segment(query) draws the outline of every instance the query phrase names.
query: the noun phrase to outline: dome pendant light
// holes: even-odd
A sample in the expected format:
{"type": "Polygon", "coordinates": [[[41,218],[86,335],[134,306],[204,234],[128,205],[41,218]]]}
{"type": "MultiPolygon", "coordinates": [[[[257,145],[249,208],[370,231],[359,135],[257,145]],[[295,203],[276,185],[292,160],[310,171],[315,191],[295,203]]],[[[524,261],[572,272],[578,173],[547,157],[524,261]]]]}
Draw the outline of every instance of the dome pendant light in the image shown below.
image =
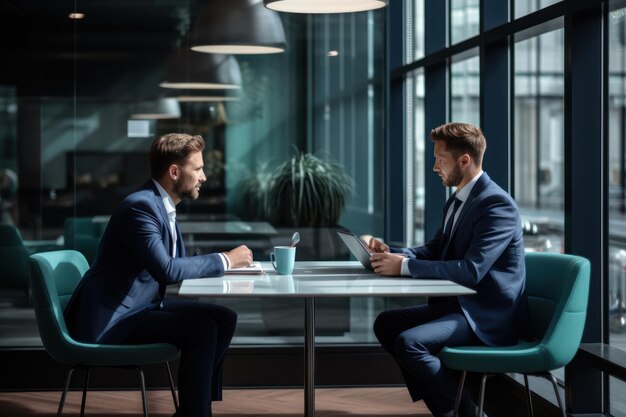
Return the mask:
{"type": "Polygon", "coordinates": [[[162,88],[185,89],[192,89],[196,90],[205,89],[237,89],[241,88],[241,75],[239,66],[235,58],[229,55],[213,54],[203,54],[195,52],[183,47],[178,49],[171,54],[166,63],[164,78],[160,85],[162,88]]]}
{"type": "Polygon", "coordinates": [[[285,35],[281,19],[276,12],[266,9],[260,0],[213,0],[200,13],[192,27],[190,38],[191,49],[199,52],[229,54],[267,54],[284,52],[286,48],[285,35]]]}
{"type": "Polygon", "coordinates": [[[305,13],[316,14],[358,12],[372,10],[386,7],[390,0],[263,0],[266,8],[282,12],[305,13]]]}

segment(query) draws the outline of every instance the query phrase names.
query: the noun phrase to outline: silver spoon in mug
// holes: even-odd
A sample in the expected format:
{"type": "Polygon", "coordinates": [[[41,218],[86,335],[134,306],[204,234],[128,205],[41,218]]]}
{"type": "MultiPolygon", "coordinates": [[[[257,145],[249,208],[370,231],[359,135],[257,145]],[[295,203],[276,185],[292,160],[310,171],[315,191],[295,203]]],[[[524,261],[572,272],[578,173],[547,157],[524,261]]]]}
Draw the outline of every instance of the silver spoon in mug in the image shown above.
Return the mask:
{"type": "Polygon", "coordinates": [[[294,232],[293,236],[292,237],[291,245],[289,246],[294,247],[300,240],[300,236],[299,232],[294,232]]]}

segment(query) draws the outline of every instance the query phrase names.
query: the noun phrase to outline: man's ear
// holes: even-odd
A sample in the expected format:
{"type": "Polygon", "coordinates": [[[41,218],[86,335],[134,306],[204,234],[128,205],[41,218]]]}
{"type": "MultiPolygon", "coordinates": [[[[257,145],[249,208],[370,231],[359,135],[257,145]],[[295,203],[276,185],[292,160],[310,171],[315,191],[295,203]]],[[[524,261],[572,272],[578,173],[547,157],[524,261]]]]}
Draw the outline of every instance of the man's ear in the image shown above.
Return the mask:
{"type": "Polygon", "coordinates": [[[177,180],[179,176],[179,169],[178,165],[174,164],[171,164],[168,169],[168,173],[169,177],[173,180],[177,180]]]}
{"type": "Polygon", "coordinates": [[[458,160],[462,168],[466,168],[470,165],[472,161],[470,156],[468,155],[470,154],[464,154],[460,156],[458,160]]]}

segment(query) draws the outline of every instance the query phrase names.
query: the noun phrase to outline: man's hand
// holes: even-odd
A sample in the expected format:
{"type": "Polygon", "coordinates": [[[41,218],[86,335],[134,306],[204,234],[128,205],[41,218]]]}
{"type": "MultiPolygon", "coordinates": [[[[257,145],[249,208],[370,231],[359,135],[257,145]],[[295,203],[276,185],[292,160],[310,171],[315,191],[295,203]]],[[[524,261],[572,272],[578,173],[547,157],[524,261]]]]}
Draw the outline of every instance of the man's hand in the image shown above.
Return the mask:
{"type": "Polygon", "coordinates": [[[374,253],[371,257],[371,262],[375,272],[381,275],[392,276],[397,276],[401,275],[401,270],[402,262],[405,257],[404,256],[387,253],[374,253]]]}
{"type": "Polygon", "coordinates": [[[246,245],[242,245],[223,254],[229,259],[231,268],[247,267],[251,264],[253,259],[252,252],[246,245]]]}
{"type": "Polygon", "coordinates": [[[389,252],[389,246],[377,239],[373,238],[372,237],[369,241],[368,246],[371,252],[376,253],[382,253],[389,252]]]}

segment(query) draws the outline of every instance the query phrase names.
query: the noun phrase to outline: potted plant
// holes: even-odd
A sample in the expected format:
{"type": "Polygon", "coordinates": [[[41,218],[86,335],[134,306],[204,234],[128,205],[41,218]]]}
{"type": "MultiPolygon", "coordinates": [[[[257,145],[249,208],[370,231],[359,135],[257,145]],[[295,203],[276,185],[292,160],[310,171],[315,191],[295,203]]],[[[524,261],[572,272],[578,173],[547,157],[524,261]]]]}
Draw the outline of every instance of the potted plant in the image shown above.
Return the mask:
{"type": "Polygon", "coordinates": [[[336,163],[324,160],[310,153],[299,153],[276,167],[270,174],[264,201],[263,209],[269,221],[277,227],[327,227],[337,226],[347,200],[351,196],[354,187],[352,179],[348,176],[342,166],[336,163]]]}

